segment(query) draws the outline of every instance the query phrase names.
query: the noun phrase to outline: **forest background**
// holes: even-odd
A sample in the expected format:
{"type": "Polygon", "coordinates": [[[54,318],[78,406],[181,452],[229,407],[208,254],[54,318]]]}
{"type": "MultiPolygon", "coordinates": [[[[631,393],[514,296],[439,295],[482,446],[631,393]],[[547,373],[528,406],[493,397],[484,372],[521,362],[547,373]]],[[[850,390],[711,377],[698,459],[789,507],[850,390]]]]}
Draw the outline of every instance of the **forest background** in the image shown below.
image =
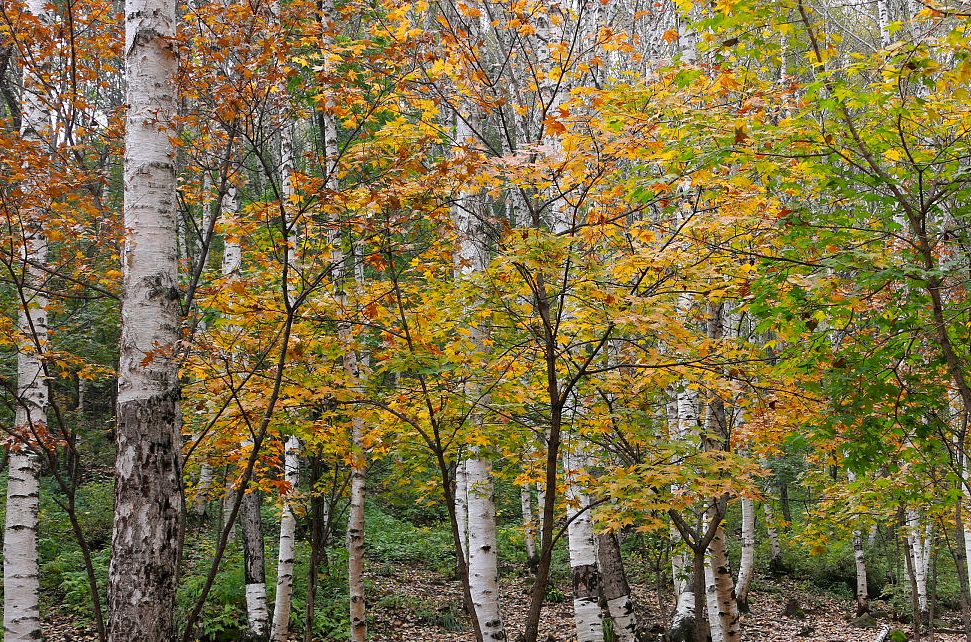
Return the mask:
{"type": "Polygon", "coordinates": [[[810,578],[820,590],[845,585],[856,617],[882,597],[897,618],[932,638],[940,611],[960,612],[959,625],[971,641],[968,413],[971,410],[971,6],[953,0],[175,1],[9,0],[0,7],[0,420],[5,437],[4,628],[6,640],[36,640],[64,617],[91,629],[99,640],[366,639],[383,604],[483,640],[538,639],[544,610],[572,593],[572,623],[557,633],[581,640],[740,640],[754,577],[810,578]],[[461,604],[442,611],[409,604],[406,591],[377,596],[371,569],[411,565],[461,586],[461,604]],[[655,583],[660,613],[647,622],[630,597],[629,579],[655,583]],[[509,577],[525,586],[512,617],[501,597],[509,577]]]}

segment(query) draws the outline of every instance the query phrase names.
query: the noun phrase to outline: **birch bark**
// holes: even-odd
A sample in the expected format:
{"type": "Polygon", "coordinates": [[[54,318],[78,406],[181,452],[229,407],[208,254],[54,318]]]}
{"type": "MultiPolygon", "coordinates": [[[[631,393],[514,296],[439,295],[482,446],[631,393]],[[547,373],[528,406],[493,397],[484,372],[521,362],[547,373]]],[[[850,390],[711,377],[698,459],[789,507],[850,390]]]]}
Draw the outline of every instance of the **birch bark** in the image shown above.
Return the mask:
{"type": "MultiPolygon", "coordinates": [[[[852,534],[852,541],[856,574],[856,586],[855,593],[857,608],[857,616],[869,612],[867,582],[867,569],[865,560],[863,538],[862,533],[859,529],[855,529],[852,534]]],[[[847,470],[847,479],[850,484],[854,483],[856,479],[856,474],[851,470],[847,470]]]]}
{"type": "Polygon", "coordinates": [[[638,630],[634,607],[617,537],[612,533],[604,533],[596,536],[598,561],[603,586],[602,590],[607,609],[613,623],[614,639],[618,642],[636,642],[638,630]]]}
{"type": "Polygon", "coordinates": [[[175,36],[176,0],[125,0],[126,131],[124,169],[124,222],[126,233],[123,255],[124,282],[122,296],[120,353],[116,437],[115,506],[108,588],[110,642],[166,642],[171,638],[183,508],[181,486],[179,388],[175,348],[180,332],[177,250],[177,218],[175,152],[169,127],[176,110],[175,76],[178,65],[175,36]]]}
{"type": "Polygon", "coordinates": [[[454,501],[460,541],[460,548],[467,564],[469,556],[468,551],[468,477],[465,461],[459,461],[456,466],[456,488],[454,501]]]}
{"type": "Polygon", "coordinates": [[[532,499],[528,484],[524,484],[520,489],[520,501],[523,523],[524,536],[527,559],[530,564],[536,557],[536,553],[535,526],[533,516],[532,503],[532,499]]]}
{"type": "MultiPolygon", "coordinates": [[[[44,271],[47,261],[47,241],[41,225],[39,212],[28,211],[21,214],[25,228],[24,279],[18,315],[18,324],[22,343],[17,355],[17,402],[13,434],[15,438],[9,449],[7,490],[3,545],[4,639],[13,642],[41,639],[41,627],[39,601],[40,588],[37,541],[40,481],[40,462],[35,450],[41,446],[36,437],[46,430],[49,391],[43,363],[43,354],[48,340],[47,297],[43,289],[44,271]]],[[[43,103],[43,83],[32,63],[24,62],[22,76],[24,89],[21,101],[21,137],[26,142],[41,145],[47,129],[48,112],[43,103]]],[[[26,9],[44,24],[52,18],[43,0],[28,0],[26,9]]],[[[43,188],[36,179],[28,179],[36,184],[24,186],[27,190],[43,188]]]]}
{"type": "MultiPolygon", "coordinates": [[[[496,531],[496,512],[493,494],[491,463],[475,448],[465,463],[467,479],[469,589],[483,640],[506,640],[506,635],[499,604],[498,569],[496,531]]],[[[488,264],[488,250],[481,228],[481,205],[479,195],[463,187],[452,209],[452,216],[457,232],[457,246],[453,258],[455,280],[467,279],[476,272],[484,271],[488,264]]],[[[474,144],[475,128],[479,122],[477,106],[462,100],[462,110],[455,113],[456,142],[460,145],[474,144]]],[[[482,342],[482,329],[476,326],[471,329],[473,340],[480,349],[482,342]]],[[[478,398],[478,387],[472,382],[468,395],[481,406],[486,400],[478,398]]],[[[470,419],[481,427],[481,415],[475,411],[470,419]]]]}
{"type": "Polygon", "coordinates": [[[756,540],[755,539],[755,505],[753,500],[742,497],[741,502],[742,517],[741,532],[741,555],[739,565],[738,578],[736,584],[736,593],[739,610],[743,612],[749,612],[748,595],[754,574],[756,540]]]}
{"type": "Polygon", "coordinates": [[[573,593],[575,632],[577,642],[604,642],[599,596],[601,579],[597,567],[597,559],[588,497],[579,484],[579,477],[583,471],[583,456],[573,452],[567,446],[563,453],[564,474],[566,485],[565,499],[567,503],[568,539],[573,593]]]}
{"type": "Polygon", "coordinates": [[[294,499],[299,483],[300,455],[300,441],[296,436],[290,436],[286,441],[284,457],[284,476],[289,488],[284,497],[283,509],[281,514],[276,587],[271,638],[275,642],[287,642],[289,634],[290,611],[293,589],[294,552],[295,546],[296,516],[294,512],[294,499]]]}

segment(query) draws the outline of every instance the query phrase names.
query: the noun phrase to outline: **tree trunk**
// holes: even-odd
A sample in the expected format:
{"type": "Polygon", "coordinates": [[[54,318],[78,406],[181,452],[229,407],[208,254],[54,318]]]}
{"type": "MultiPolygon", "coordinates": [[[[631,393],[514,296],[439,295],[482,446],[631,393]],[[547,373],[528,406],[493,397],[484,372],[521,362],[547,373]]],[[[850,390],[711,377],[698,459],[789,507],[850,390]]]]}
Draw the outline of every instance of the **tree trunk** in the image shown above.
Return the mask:
{"type": "Polygon", "coordinates": [[[774,570],[778,569],[781,563],[781,547],[775,522],[774,513],[770,502],[766,500],[763,504],[763,510],[766,521],[766,531],[770,549],[770,569],[774,570]]]}
{"type": "Polygon", "coordinates": [[[466,461],[468,480],[469,539],[468,544],[470,587],[473,603],[482,633],[482,640],[506,640],[506,635],[500,612],[497,564],[496,517],[490,461],[474,456],[466,461]]]}
{"type": "Polygon", "coordinates": [[[545,486],[543,482],[536,482],[537,502],[537,522],[538,534],[543,532],[544,527],[544,507],[546,503],[546,497],[545,486]]]}
{"type": "MultiPolygon", "coordinates": [[[[43,288],[47,258],[47,240],[41,227],[39,212],[26,211],[19,214],[23,224],[25,269],[18,315],[21,345],[17,355],[17,394],[13,440],[9,448],[7,493],[3,545],[4,639],[13,642],[41,639],[39,600],[40,587],[37,543],[40,473],[39,449],[45,447],[38,438],[46,432],[49,389],[42,358],[48,339],[48,300],[43,288]]],[[[25,60],[22,66],[21,136],[25,143],[44,145],[43,136],[49,133],[49,116],[43,100],[45,90],[36,61],[25,60]]],[[[28,0],[25,8],[44,25],[52,18],[43,0],[28,0]]],[[[26,180],[25,191],[43,190],[42,179],[35,170],[26,180]]],[[[45,59],[41,52],[37,60],[45,59]]]]}
{"type": "Polygon", "coordinates": [[[175,36],[176,0],[125,0],[126,41],[126,144],[124,164],[124,226],[126,237],[123,255],[124,282],[122,296],[119,376],[116,425],[115,506],[108,590],[110,641],[167,642],[171,639],[183,511],[181,488],[179,389],[175,346],[180,337],[175,150],[170,138],[172,117],[177,113],[175,76],[178,66],[175,36]]]}
{"type": "MultiPolygon", "coordinates": [[[[858,529],[853,529],[852,538],[856,575],[856,586],[855,591],[857,616],[869,612],[867,579],[867,571],[865,557],[864,545],[862,532],[858,529]]],[[[854,484],[857,478],[854,471],[847,469],[847,480],[851,485],[854,484]]]]}
{"type": "Polygon", "coordinates": [[[928,609],[928,597],[927,586],[929,559],[930,526],[928,526],[926,535],[922,531],[920,515],[916,509],[908,509],[906,515],[907,526],[909,531],[907,536],[909,545],[910,554],[913,564],[913,577],[917,593],[917,601],[922,619],[926,616],[928,609]]]}
{"type": "Polygon", "coordinates": [[[469,560],[468,537],[469,533],[468,524],[469,511],[468,506],[468,479],[466,461],[461,461],[456,464],[455,495],[455,511],[459,529],[460,547],[466,564],[469,560]]]}
{"type": "Polygon", "coordinates": [[[784,483],[780,483],[779,486],[780,502],[783,518],[785,522],[784,528],[787,532],[792,521],[791,507],[790,506],[788,491],[788,484],[784,483]]]}
{"type": "Polygon", "coordinates": [[[529,489],[529,484],[524,484],[520,489],[520,501],[522,514],[525,545],[528,566],[532,566],[536,556],[535,526],[533,517],[531,493],[529,489]]]}
{"type": "Polygon", "coordinates": [[[671,642],[689,642],[694,639],[694,633],[696,625],[695,620],[695,593],[691,588],[689,579],[689,586],[678,595],[675,610],[673,615],[668,633],[668,637],[671,642]]]}
{"type": "Polygon", "coordinates": [[[903,537],[904,545],[904,559],[911,590],[912,622],[914,637],[914,642],[921,642],[922,637],[921,633],[922,625],[922,610],[919,595],[919,589],[916,577],[916,569],[913,556],[912,545],[912,540],[908,534],[903,537]]]}
{"type": "Polygon", "coordinates": [[[205,515],[209,499],[209,490],[212,484],[213,478],[213,470],[210,464],[203,462],[200,467],[199,480],[196,488],[196,492],[192,506],[192,512],[199,517],[205,515]]]}
{"type": "MultiPolygon", "coordinates": [[[[8,471],[6,515],[3,552],[4,570],[4,639],[13,642],[41,640],[41,625],[39,607],[39,572],[37,552],[37,523],[39,503],[39,483],[40,463],[35,453],[15,443],[11,448],[8,461],[8,471]]],[[[22,407],[17,407],[18,428],[23,427],[26,413],[22,407]]]]}
{"type": "Polygon", "coordinates": [[[741,638],[738,609],[733,580],[728,561],[724,531],[720,525],[709,547],[711,562],[711,568],[717,615],[719,621],[722,638],[725,642],[739,642],[741,638]]]}
{"type": "Polygon", "coordinates": [[[613,532],[596,535],[598,544],[597,549],[599,569],[602,580],[602,589],[608,612],[613,622],[614,639],[618,642],[637,642],[637,623],[619,544],[613,532]]]}
{"type": "Polygon", "coordinates": [[[322,556],[324,541],[323,531],[326,527],[327,517],[325,513],[326,504],[319,495],[318,485],[323,473],[324,467],[319,453],[310,456],[309,468],[310,476],[309,484],[310,492],[310,536],[311,552],[308,573],[308,583],[304,624],[304,642],[312,642],[318,571],[322,556]]]}
{"type": "Polygon", "coordinates": [[[587,509],[589,500],[576,481],[582,467],[581,456],[564,451],[564,473],[566,477],[566,494],[568,526],[568,536],[573,594],[575,631],[577,642],[603,642],[603,628],[599,603],[600,577],[597,568],[597,559],[590,511],[587,509]]]}
{"type": "Polygon", "coordinates": [[[284,459],[284,476],[289,488],[285,496],[281,515],[276,588],[271,639],[275,642],[286,642],[289,634],[290,607],[293,589],[293,577],[296,517],[293,510],[294,505],[293,497],[297,490],[299,482],[300,454],[300,440],[291,435],[286,441],[284,459]]]}
{"type": "Polygon", "coordinates": [[[741,553],[736,590],[738,607],[739,611],[747,613],[749,611],[748,596],[754,574],[755,558],[755,505],[753,500],[746,498],[741,498],[742,517],[741,538],[741,553]]]}
{"type": "Polygon", "coordinates": [[[265,556],[259,491],[253,489],[244,495],[240,508],[240,520],[243,544],[245,594],[249,637],[255,640],[261,640],[267,637],[269,620],[265,573],[265,556]]]}
{"type": "MultiPolygon", "coordinates": [[[[706,616],[707,612],[707,596],[708,578],[710,566],[707,559],[707,550],[703,550],[700,546],[693,551],[692,562],[693,573],[691,582],[692,588],[691,592],[694,597],[694,642],[707,642],[710,635],[710,618],[706,616]]],[[[716,639],[712,636],[712,640],[716,639]]]]}
{"type": "Polygon", "coordinates": [[[892,43],[890,28],[890,12],[888,0],[877,0],[877,21],[879,26],[881,47],[885,49],[889,47],[892,43]]]}
{"type": "Polygon", "coordinates": [[[706,555],[704,568],[705,582],[705,596],[710,638],[712,642],[725,642],[724,632],[723,632],[718,599],[714,568],[710,552],[706,555]]]}
{"type": "Polygon", "coordinates": [[[350,605],[351,637],[352,642],[365,642],[367,634],[366,621],[366,607],[364,587],[364,553],[365,531],[364,509],[365,499],[365,472],[366,468],[365,457],[362,446],[364,427],[362,417],[353,417],[352,422],[352,439],[353,447],[350,489],[350,504],[348,516],[347,538],[348,560],[348,574],[350,605]]]}
{"type": "Polygon", "coordinates": [[[853,530],[853,542],[854,556],[856,571],[856,593],[857,616],[869,612],[867,574],[862,533],[858,530],[853,530]]]}

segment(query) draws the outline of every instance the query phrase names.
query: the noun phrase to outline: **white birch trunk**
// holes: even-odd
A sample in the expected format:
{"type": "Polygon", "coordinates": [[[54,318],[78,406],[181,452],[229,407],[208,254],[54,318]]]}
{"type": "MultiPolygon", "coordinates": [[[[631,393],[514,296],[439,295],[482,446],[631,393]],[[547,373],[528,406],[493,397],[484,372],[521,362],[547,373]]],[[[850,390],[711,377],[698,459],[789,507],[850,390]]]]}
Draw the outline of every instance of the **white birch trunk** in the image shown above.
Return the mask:
{"type": "Polygon", "coordinates": [[[177,20],[176,0],[125,0],[126,128],[124,170],[124,224],[126,234],[123,258],[124,282],[122,296],[120,354],[117,411],[114,520],[108,585],[109,641],[167,642],[171,640],[182,515],[179,391],[175,346],[180,337],[178,274],[176,181],[171,123],[176,111],[176,75],[178,64],[175,33],[177,20]]]}
{"type": "Polygon", "coordinates": [[[928,601],[927,584],[929,564],[930,526],[927,527],[926,538],[921,525],[920,513],[915,509],[907,509],[906,520],[909,531],[908,538],[910,546],[916,584],[919,609],[922,614],[926,614],[928,610],[928,601]]]}
{"type": "Polygon", "coordinates": [[[706,554],[704,571],[705,579],[707,614],[711,642],[724,642],[724,636],[722,628],[722,623],[719,613],[719,609],[717,591],[715,584],[714,571],[710,552],[706,554]]]}
{"type": "MultiPolygon", "coordinates": [[[[705,576],[706,598],[710,633],[712,642],[739,642],[741,636],[737,603],[732,576],[729,568],[724,531],[719,525],[706,553],[704,572],[705,576]]],[[[706,524],[708,520],[707,514],[704,521],[706,524]]]]}
{"type": "Polygon", "coordinates": [[[541,482],[536,482],[537,504],[537,521],[538,533],[542,533],[544,528],[545,515],[544,514],[544,509],[546,497],[545,487],[545,483],[541,482]]]}
{"type": "Polygon", "coordinates": [[[692,569],[691,558],[686,551],[681,548],[681,538],[680,533],[672,524],[671,531],[672,550],[671,554],[672,574],[675,600],[678,600],[682,593],[691,589],[691,577],[692,569]]]}
{"type": "Polygon", "coordinates": [[[880,35],[880,46],[885,49],[889,47],[892,43],[892,38],[890,32],[890,15],[889,0],[876,0],[877,10],[877,18],[880,35]]]}
{"type": "Polygon", "coordinates": [[[466,461],[459,461],[456,466],[456,484],[454,500],[455,506],[456,518],[458,526],[460,547],[464,558],[467,564],[469,557],[468,548],[468,481],[466,465],[466,461]]]}
{"type": "MultiPolygon", "coordinates": [[[[475,450],[465,463],[467,476],[469,588],[472,602],[483,640],[506,640],[506,634],[500,610],[499,600],[496,531],[496,515],[491,474],[491,463],[475,450]]],[[[451,212],[457,235],[456,247],[453,253],[453,273],[456,280],[467,279],[488,266],[488,249],[481,230],[481,211],[479,195],[464,187],[460,191],[451,212]]],[[[463,112],[454,113],[457,146],[475,145],[475,126],[479,121],[478,106],[463,100],[463,112]]],[[[482,330],[474,325],[471,329],[473,340],[478,348],[482,347],[482,330]]],[[[474,381],[469,384],[469,396],[474,399],[479,395],[474,381]]],[[[481,423],[481,417],[476,414],[469,420],[481,423]]]]}
{"type": "Polygon", "coordinates": [[[276,587],[271,638],[275,642],[286,642],[289,635],[289,623],[291,602],[293,589],[295,537],[297,519],[294,513],[294,498],[299,482],[300,454],[300,441],[296,436],[289,436],[286,441],[284,457],[284,476],[289,488],[284,498],[280,524],[279,546],[276,587]]]}
{"type": "Polygon", "coordinates": [[[695,614],[694,593],[689,587],[678,595],[676,604],[669,631],[669,638],[674,642],[688,642],[694,640],[694,623],[695,614]]]}
{"type": "Polygon", "coordinates": [[[468,480],[469,539],[468,544],[470,593],[484,640],[505,640],[506,636],[499,606],[499,592],[497,566],[496,510],[494,502],[491,463],[484,458],[474,457],[466,461],[468,480]]]}
{"type": "Polygon", "coordinates": [[[524,484],[520,489],[520,500],[523,523],[525,546],[527,558],[530,562],[536,558],[536,551],[535,526],[533,516],[531,492],[528,484],[524,484]]]}
{"type": "MultiPolygon", "coordinates": [[[[349,604],[352,642],[365,642],[367,635],[364,575],[365,513],[367,459],[364,439],[365,427],[363,417],[355,415],[351,420],[351,459],[350,500],[346,538],[348,563],[349,604]]],[[[343,365],[348,384],[363,393],[365,375],[361,368],[362,364],[367,365],[366,355],[358,353],[349,320],[341,320],[338,325],[338,335],[344,347],[343,365]]],[[[346,262],[340,243],[340,238],[335,238],[335,256],[338,266],[335,276],[339,302],[345,314],[349,314],[349,302],[344,289],[349,283],[346,262]]],[[[352,243],[351,262],[351,272],[358,289],[363,285],[363,265],[352,243]]]]}
{"type": "Polygon", "coordinates": [[[856,572],[856,588],[855,592],[857,605],[857,610],[858,616],[869,611],[867,581],[867,571],[865,559],[862,533],[858,530],[853,530],[852,539],[856,572]]]}
{"type": "MultiPolygon", "coordinates": [[[[741,636],[737,603],[732,576],[729,566],[724,531],[720,525],[709,546],[709,564],[706,564],[706,578],[710,583],[708,598],[710,620],[718,622],[717,628],[721,642],[739,642],[741,636]]],[[[713,642],[716,640],[713,633],[713,642]]]]}
{"type": "MultiPolygon", "coordinates": [[[[36,454],[22,446],[14,445],[9,452],[6,515],[3,552],[4,564],[4,639],[13,642],[27,642],[41,639],[41,626],[39,606],[39,572],[37,552],[37,519],[39,503],[39,478],[40,466],[36,454]]],[[[17,417],[27,414],[18,408],[17,417]]]]}
{"type": "MultiPolygon", "coordinates": [[[[966,509],[962,513],[964,525],[964,541],[965,557],[968,576],[968,586],[971,587],[971,524],[967,519],[971,516],[966,509]]],[[[964,507],[971,505],[971,492],[968,488],[969,464],[969,458],[964,453],[965,444],[959,444],[959,449],[962,453],[963,464],[962,469],[963,478],[960,482],[962,495],[964,502],[964,507]]]]}
{"type": "Polygon", "coordinates": [[[618,540],[613,533],[604,533],[596,536],[597,546],[598,564],[603,587],[602,592],[613,627],[614,639],[618,642],[637,642],[637,622],[618,540]]]}
{"type": "Polygon", "coordinates": [[[600,579],[597,567],[597,559],[590,510],[585,510],[589,504],[588,498],[579,485],[577,478],[582,472],[582,459],[567,447],[563,452],[564,474],[566,481],[565,499],[567,503],[568,537],[573,593],[575,632],[577,642],[603,642],[604,638],[599,601],[600,579]]]}
{"type": "Polygon", "coordinates": [[[748,612],[748,595],[754,575],[755,557],[755,504],[753,500],[742,497],[741,502],[742,517],[741,532],[741,553],[736,590],[737,599],[740,610],[748,612]]]}
{"type": "Polygon", "coordinates": [[[265,573],[265,558],[259,493],[254,489],[243,496],[239,512],[243,542],[244,562],[245,594],[249,633],[253,639],[265,639],[269,631],[269,617],[265,573]]]}
{"type": "MultiPolygon", "coordinates": [[[[21,212],[25,235],[24,258],[23,300],[18,311],[18,324],[21,335],[17,358],[17,403],[15,411],[14,440],[9,449],[7,494],[3,544],[4,639],[13,642],[41,639],[39,600],[40,591],[37,540],[39,501],[40,465],[36,450],[43,447],[37,438],[46,431],[49,390],[42,359],[48,339],[48,299],[43,289],[44,271],[47,261],[47,243],[38,212],[21,212]]],[[[27,143],[44,145],[44,136],[49,134],[48,111],[43,102],[44,88],[35,62],[24,61],[22,78],[24,89],[21,100],[21,137],[27,143]]],[[[43,24],[52,18],[44,0],[28,0],[25,8],[43,24]]],[[[27,191],[43,189],[42,178],[32,171],[23,188],[27,191]]]]}
{"type": "MultiPolygon", "coordinates": [[[[854,529],[852,536],[852,542],[854,553],[854,557],[856,576],[856,585],[855,594],[857,606],[857,614],[860,615],[869,611],[867,581],[867,572],[862,532],[858,529],[854,529]]],[[[856,480],[856,474],[851,470],[847,470],[847,480],[852,485],[856,480]]]]}
{"type": "MultiPolygon", "coordinates": [[[[364,587],[364,559],[365,525],[364,515],[366,486],[365,482],[366,462],[363,446],[364,423],[362,417],[353,417],[352,422],[353,461],[351,471],[350,500],[347,535],[349,591],[350,600],[351,642],[365,642],[367,637],[365,592],[364,587]]],[[[350,360],[345,356],[345,364],[350,360]]]]}
{"type": "Polygon", "coordinates": [[[211,487],[214,475],[211,465],[204,461],[200,467],[199,480],[196,488],[196,492],[192,506],[193,513],[200,516],[205,514],[209,499],[209,491],[211,487]]]}

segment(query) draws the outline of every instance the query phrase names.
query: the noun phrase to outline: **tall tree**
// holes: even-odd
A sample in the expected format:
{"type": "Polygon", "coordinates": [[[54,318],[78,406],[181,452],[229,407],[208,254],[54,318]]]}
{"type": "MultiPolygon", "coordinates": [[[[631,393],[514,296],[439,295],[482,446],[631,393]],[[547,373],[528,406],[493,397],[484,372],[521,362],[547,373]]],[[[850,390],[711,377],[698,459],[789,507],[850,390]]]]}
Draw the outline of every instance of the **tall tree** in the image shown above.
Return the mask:
{"type": "MultiPolygon", "coordinates": [[[[37,539],[40,481],[40,460],[38,453],[46,436],[49,389],[43,358],[48,344],[48,299],[46,294],[47,240],[43,227],[44,214],[39,206],[42,199],[38,197],[33,208],[20,214],[24,238],[22,252],[23,280],[19,287],[18,324],[20,332],[17,360],[17,401],[13,439],[9,452],[5,519],[3,545],[4,639],[16,642],[41,639],[41,625],[39,604],[40,590],[37,539]]],[[[22,64],[23,91],[20,104],[22,141],[35,148],[28,157],[40,158],[51,134],[42,71],[35,66],[49,54],[38,50],[36,60],[25,59],[22,64]]],[[[38,34],[53,17],[45,0],[29,0],[27,10],[39,22],[38,34]]],[[[26,191],[38,193],[43,189],[40,168],[28,168],[26,191]]]]}
{"type": "Polygon", "coordinates": [[[171,639],[183,511],[181,490],[179,392],[176,352],[180,331],[177,240],[175,151],[172,127],[176,109],[175,76],[179,60],[175,42],[177,15],[175,0],[125,0],[125,29],[126,121],[124,171],[124,206],[125,244],[122,258],[124,281],[122,298],[120,354],[116,432],[115,507],[108,589],[109,639],[114,642],[137,639],[143,642],[166,642],[171,639]]]}

